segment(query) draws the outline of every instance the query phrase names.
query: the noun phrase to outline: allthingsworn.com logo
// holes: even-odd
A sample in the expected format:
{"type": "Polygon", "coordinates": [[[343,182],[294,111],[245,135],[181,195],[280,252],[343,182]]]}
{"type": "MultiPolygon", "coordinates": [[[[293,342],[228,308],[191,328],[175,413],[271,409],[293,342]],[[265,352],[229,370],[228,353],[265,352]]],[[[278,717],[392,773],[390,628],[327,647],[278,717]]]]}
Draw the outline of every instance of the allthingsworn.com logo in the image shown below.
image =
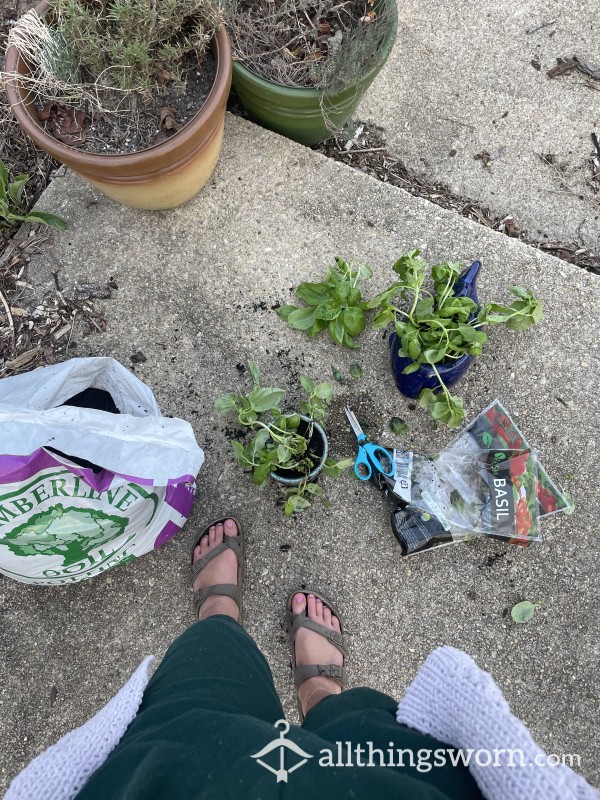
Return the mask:
{"type": "MultiPolygon", "coordinates": [[[[520,748],[468,749],[444,748],[414,750],[407,748],[397,748],[391,741],[386,748],[375,747],[369,740],[363,744],[354,744],[349,741],[337,741],[329,748],[322,748],[318,753],[317,765],[324,768],[331,767],[380,767],[413,768],[423,774],[437,768],[449,766],[509,768],[530,767],[551,768],[562,765],[580,768],[582,758],[577,754],[547,754],[539,752],[527,754],[520,748]]],[[[279,735],[251,757],[262,767],[271,772],[278,782],[288,782],[289,775],[316,757],[286,737],[290,730],[290,725],[283,718],[273,724],[276,729],[281,728],[279,735]]]]}

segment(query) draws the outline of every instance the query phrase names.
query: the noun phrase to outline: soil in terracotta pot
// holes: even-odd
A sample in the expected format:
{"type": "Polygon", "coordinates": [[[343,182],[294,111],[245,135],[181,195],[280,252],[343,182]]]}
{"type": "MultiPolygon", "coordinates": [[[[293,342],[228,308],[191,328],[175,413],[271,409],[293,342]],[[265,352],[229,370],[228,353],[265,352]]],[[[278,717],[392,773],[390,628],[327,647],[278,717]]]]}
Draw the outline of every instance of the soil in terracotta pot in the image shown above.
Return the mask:
{"type": "Polygon", "coordinates": [[[81,108],[68,108],[47,102],[44,107],[38,107],[38,114],[47,132],[62,142],[88,152],[103,154],[121,154],[137,152],[164,141],[172,136],[196,114],[208,97],[216,76],[216,62],[209,50],[200,63],[193,57],[188,57],[184,77],[186,82],[185,91],[176,90],[167,84],[159,94],[158,90],[149,102],[139,102],[135,122],[130,115],[111,113],[91,112],[81,108]]]}

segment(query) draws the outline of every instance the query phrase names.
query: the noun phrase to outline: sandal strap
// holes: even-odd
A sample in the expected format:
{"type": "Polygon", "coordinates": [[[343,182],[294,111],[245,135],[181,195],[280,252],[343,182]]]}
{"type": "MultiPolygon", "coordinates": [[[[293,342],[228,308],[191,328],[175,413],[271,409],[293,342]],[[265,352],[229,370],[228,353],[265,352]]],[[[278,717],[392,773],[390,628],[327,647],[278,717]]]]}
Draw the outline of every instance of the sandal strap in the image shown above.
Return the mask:
{"type": "Polygon", "coordinates": [[[216,595],[224,596],[232,598],[241,610],[242,598],[242,592],[240,586],[233,584],[216,584],[200,589],[194,592],[193,598],[196,615],[198,615],[201,606],[206,599],[211,596],[216,595]]]}
{"type": "Polygon", "coordinates": [[[347,683],[346,672],[344,666],[330,664],[326,665],[314,665],[302,665],[294,669],[294,680],[296,689],[306,680],[311,677],[320,676],[330,678],[340,685],[344,689],[347,683]]]}
{"type": "Polygon", "coordinates": [[[236,555],[238,566],[242,568],[242,550],[239,536],[229,536],[225,535],[222,543],[213,550],[193,563],[190,570],[190,582],[192,585],[198,575],[207,564],[227,549],[231,549],[236,555]]]}
{"type": "Polygon", "coordinates": [[[328,639],[342,654],[345,658],[348,654],[345,646],[345,642],[343,634],[328,628],[302,614],[298,614],[295,618],[289,631],[288,637],[291,645],[293,645],[297,633],[300,628],[308,628],[328,639]]]}

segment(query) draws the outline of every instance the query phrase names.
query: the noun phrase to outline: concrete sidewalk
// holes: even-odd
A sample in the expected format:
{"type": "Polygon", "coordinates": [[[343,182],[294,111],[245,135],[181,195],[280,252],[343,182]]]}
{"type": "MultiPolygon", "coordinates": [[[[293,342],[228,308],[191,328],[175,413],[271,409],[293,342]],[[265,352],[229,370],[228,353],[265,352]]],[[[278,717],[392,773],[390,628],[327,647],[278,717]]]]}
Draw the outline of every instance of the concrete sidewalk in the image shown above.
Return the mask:
{"type": "Polygon", "coordinates": [[[600,279],[370,178],[237,118],[227,117],[224,151],[212,181],[194,201],[172,212],[150,213],[119,207],[70,173],[55,179],[39,205],[70,220],[69,231],[53,233],[54,242],[30,268],[30,279],[37,287],[54,286],[53,270],[63,287],[115,278],[119,288],[103,305],[109,322],[107,333],[78,339],[73,355],[111,355],[131,367],[130,356],[140,350],[148,359],[134,369],[153,389],[163,412],[190,420],[206,456],[193,515],[183,532],[159,551],[87,582],[63,588],[39,588],[1,579],[3,676],[0,692],[1,790],[27,761],[104,704],[148,652],[161,656],[171,640],[193,621],[186,577],[190,543],[205,520],[224,512],[238,513],[246,525],[248,540],[245,616],[248,628],[267,656],[291,719],[296,714],[283,621],[283,601],[291,589],[304,584],[327,590],[345,614],[350,643],[349,671],[352,685],[369,684],[399,698],[429,652],[442,643],[463,648],[494,676],[515,710],[547,752],[580,754],[582,774],[599,784],[597,756],[599,539],[600,496],[597,484],[600,345],[596,331],[600,308],[600,279]],[[252,357],[260,363],[267,384],[288,387],[293,401],[300,372],[327,381],[333,365],[347,375],[350,363],[362,363],[363,380],[334,385],[335,401],[327,425],[334,455],[354,455],[355,443],[341,410],[347,402],[369,426],[370,435],[388,445],[399,444],[386,425],[394,414],[410,424],[405,444],[421,452],[437,451],[453,438],[444,428],[434,432],[424,411],[412,410],[394,386],[381,333],[363,335],[359,351],[341,350],[325,337],[310,341],[281,322],[271,306],[287,301],[300,279],[319,279],[335,254],[368,262],[373,268],[372,293],[390,282],[392,261],[416,245],[431,259],[484,260],[479,296],[506,299],[510,281],[532,287],[545,302],[545,322],[525,334],[494,331],[491,344],[460,385],[470,418],[497,396],[513,414],[554,478],[563,481],[578,503],[575,515],[551,517],[544,526],[545,543],[525,549],[484,541],[402,561],[388,522],[391,506],[371,488],[348,477],[322,483],[334,504],[328,511],[316,505],[296,519],[284,520],[274,485],[259,494],[234,460],[226,435],[230,422],[214,413],[214,400],[223,392],[247,386],[241,367],[252,357]],[[506,610],[523,598],[541,604],[531,623],[515,626],[506,610]]]}
{"type": "Polygon", "coordinates": [[[557,59],[575,55],[600,66],[597,0],[564,0],[558,4],[549,0],[519,3],[508,0],[472,2],[409,0],[400,4],[398,36],[390,59],[358,109],[356,117],[383,127],[389,149],[413,171],[433,182],[447,185],[454,193],[489,207],[497,215],[513,215],[519,231],[525,231],[535,241],[565,241],[600,253],[600,179],[593,180],[592,156],[599,157],[590,138],[593,131],[600,137],[600,82],[577,72],[549,80],[546,72],[557,64],[557,59]],[[474,157],[485,152],[492,157],[488,167],[474,157]],[[552,163],[544,162],[539,156],[550,154],[552,163]]]}

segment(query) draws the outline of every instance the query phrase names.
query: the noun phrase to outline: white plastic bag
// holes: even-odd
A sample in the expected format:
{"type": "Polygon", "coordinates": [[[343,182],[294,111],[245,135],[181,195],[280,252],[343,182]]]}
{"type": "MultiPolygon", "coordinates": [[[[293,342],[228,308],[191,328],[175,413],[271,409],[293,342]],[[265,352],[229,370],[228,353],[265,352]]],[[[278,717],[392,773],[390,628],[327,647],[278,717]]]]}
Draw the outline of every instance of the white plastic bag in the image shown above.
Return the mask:
{"type": "Polygon", "coordinates": [[[32,584],[59,585],[86,579],[158,547],[178,532],[191,512],[196,488],[195,478],[205,458],[189,424],[182,420],[162,417],[151,389],[118,362],[110,358],[79,358],[0,380],[0,572],[16,580],[32,584]],[[120,414],[61,404],[90,387],[108,392],[120,414]],[[83,459],[92,465],[81,466],[71,459],[83,459]]]}

